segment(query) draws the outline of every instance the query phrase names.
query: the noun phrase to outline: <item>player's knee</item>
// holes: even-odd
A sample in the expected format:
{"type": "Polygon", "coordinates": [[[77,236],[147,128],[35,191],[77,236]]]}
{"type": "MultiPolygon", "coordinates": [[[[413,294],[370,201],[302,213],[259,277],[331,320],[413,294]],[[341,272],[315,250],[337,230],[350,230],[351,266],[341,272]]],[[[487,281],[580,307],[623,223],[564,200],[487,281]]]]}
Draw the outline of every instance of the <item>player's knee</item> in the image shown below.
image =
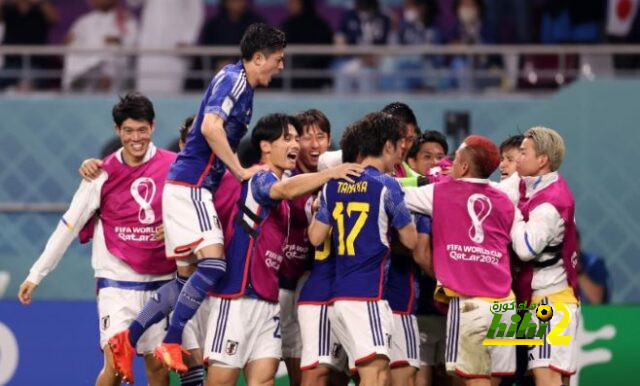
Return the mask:
{"type": "Polygon", "coordinates": [[[236,382],[239,375],[239,369],[233,368],[229,368],[212,365],[208,367],[206,382],[206,386],[231,386],[236,385],[236,382]]]}
{"type": "Polygon", "coordinates": [[[169,384],[169,373],[167,369],[159,361],[149,354],[145,356],[145,368],[148,380],[150,385],[155,386],[163,386],[169,384]]]}

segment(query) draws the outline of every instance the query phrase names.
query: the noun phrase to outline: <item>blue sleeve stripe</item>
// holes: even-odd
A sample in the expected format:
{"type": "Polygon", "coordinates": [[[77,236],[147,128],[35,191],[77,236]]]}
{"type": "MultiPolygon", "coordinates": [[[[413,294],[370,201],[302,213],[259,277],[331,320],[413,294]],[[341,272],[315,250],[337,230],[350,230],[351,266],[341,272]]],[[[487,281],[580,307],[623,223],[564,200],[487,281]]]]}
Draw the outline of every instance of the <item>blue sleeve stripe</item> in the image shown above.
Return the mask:
{"type": "Polygon", "coordinates": [[[528,235],[525,231],[524,240],[525,238],[525,243],[527,247],[531,253],[532,255],[536,256],[537,254],[530,244],[528,239],[528,235]]]}

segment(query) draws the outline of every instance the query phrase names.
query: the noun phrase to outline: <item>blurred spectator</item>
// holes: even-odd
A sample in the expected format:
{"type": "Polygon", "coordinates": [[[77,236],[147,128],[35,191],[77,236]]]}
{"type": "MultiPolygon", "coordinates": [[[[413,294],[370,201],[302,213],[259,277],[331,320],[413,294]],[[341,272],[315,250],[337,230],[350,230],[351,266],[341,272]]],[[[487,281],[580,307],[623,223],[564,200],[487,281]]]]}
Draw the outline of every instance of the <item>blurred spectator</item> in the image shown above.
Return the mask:
{"type": "MultiPolygon", "coordinates": [[[[392,76],[383,76],[383,90],[413,90],[427,87],[436,89],[439,85],[439,76],[434,76],[433,71],[444,64],[443,57],[425,56],[389,56],[383,60],[383,73],[391,72],[392,76]]],[[[404,45],[421,45],[442,44],[442,39],[440,31],[434,20],[438,12],[436,0],[405,0],[402,15],[398,26],[397,37],[398,43],[404,45]]]]}
{"type": "MultiPolygon", "coordinates": [[[[217,14],[206,21],[200,37],[200,43],[203,45],[223,45],[238,46],[244,32],[249,25],[259,22],[264,22],[261,16],[252,10],[248,0],[221,0],[217,14]]],[[[222,57],[204,57],[194,59],[193,64],[193,70],[202,72],[200,76],[196,79],[188,79],[186,88],[190,90],[196,90],[201,91],[210,80],[212,76],[221,67],[236,60],[238,58],[222,57]]]]}
{"type": "MultiPolygon", "coordinates": [[[[138,27],[134,18],[120,5],[118,0],[89,0],[92,10],[75,21],[65,41],[73,48],[102,48],[118,46],[133,46],[137,40],[138,32],[138,27]]],[[[63,86],[64,90],[81,91],[117,91],[123,89],[125,85],[123,75],[127,72],[129,58],[126,56],[111,54],[70,54],[65,57],[63,76],[63,86]]]]}
{"type": "MultiPolygon", "coordinates": [[[[619,6],[618,1],[610,0],[608,13],[607,34],[607,42],[614,44],[636,44],[640,43],[640,12],[638,12],[638,7],[626,9],[619,6]]],[[[616,71],[622,75],[628,75],[629,71],[636,71],[640,66],[640,55],[634,54],[619,54],[613,56],[613,65],[616,71]]]]}
{"type": "MultiPolygon", "coordinates": [[[[281,27],[287,38],[288,43],[293,44],[323,44],[328,45],[333,43],[333,32],[325,19],[317,14],[314,0],[288,0],[289,17],[283,23],[281,27]]],[[[299,56],[292,57],[291,64],[292,69],[326,70],[330,64],[331,58],[326,56],[299,56]]],[[[291,82],[293,88],[307,89],[320,88],[331,82],[325,77],[318,78],[295,79],[291,82]]]]}
{"type": "MultiPolygon", "coordinates": [[[[381,12],[378,0],[356,0],[354,8],[345,12],[340,23],[339,30],[334,38],[337,45],[383,45],[388,43],[390,28],[390,18],[381,12]]],[[[341,93],[346,93],[355,91],[366,92],[374,91],[376,87],[377,58],[370,56],[362,56],[358,57],[342,59],[337,61],[336,67],[337,71],[335,89],[341,93]]]]}
{"type": "Polygon", "coordinates": [[[597,43],[602,41],[606,0],[583,0],[579,1],[563,0],[544,0],[540,42],[548,44],[561,43],[597,43]]]}
{"type": "MultiPolygon", "coordinates": [[[[45,45],[48,41],[49,30],[59,19],[57,9],[47,0],[36,1],[30,0],[18,0],[8,1],[0,0],[0,20],[5,26],[4,37],[2,41],[2,45],[45,45]]],[[[26,68],[27,64],[30,69],[41,70],[50,68],[50,61],[47,57],[39,56],[33,56],[7,55],[5,59],[3,70],[7,77],[0,78],[0,88],[15,86],[20,90],[29,90],[33,88],[37,88],[43,84],[42,80],[33,80],[33,75],[26,68]]]]}
{"type": "MultiPolygon", "coordinates": [[[[494,74],[492,70],[496,70],[502,67],[502,57],[495,55],[475,55],[471,58],[462,56],[452,57],[450,65],[452,75],[449,86],[469,90],[500,86],[501,80],[499,70],[494,74]]],[[[452,43],[466,45],[491,44],[496,42],[491,40],[487,26],[483,21],[484,11],[483,3],[479,0],[458,0],[455,5],[458,22],[457,36],[452,43]]]]}
{"type": "MultiPolygon", "coordinates": [[[[204,19],[205,8],[203,0],[127,0],[131,6],[137,6],[144,5],[141,16],[139,47],[144,48],[161,48],[172,49],[178,47],[192,45],[197,42],[204,19]]],[[[184,57],[161,55],[145,55],[138,58],[136,85],[137,90],[146,94],[176,94],[182,91],[189,59],[184,57]]]]}
{"type": "Polygon", "coordinates": [[[589,304],[600,304],[609,303],[610,299],[610,291],[609,274],[603,259],[599,256],[589,252],[585,252],[581,247],[580,235],[578,232],[578,248],[579,254],[577,268],[579,289],[581,302],[589,304]]]}

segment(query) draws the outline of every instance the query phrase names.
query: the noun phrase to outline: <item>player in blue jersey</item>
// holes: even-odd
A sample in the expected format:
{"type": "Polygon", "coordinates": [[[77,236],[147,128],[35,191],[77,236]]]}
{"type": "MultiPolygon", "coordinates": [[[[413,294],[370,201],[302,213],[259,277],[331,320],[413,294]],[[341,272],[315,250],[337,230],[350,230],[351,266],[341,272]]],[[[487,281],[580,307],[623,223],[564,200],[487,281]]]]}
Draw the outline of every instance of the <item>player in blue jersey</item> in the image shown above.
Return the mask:
{"type": "Polygon", "coordinates": [[[212,200],[212,196],[226,168],[239,180],[246,180],[263,167],[259,166],[247,169],[241,166],[234,151],[247,130],[252,115],[254,88],[268,85],[272,77],[283,69],[283,58],[286,39],[282,32],[265,24],[257,23],[248,27],[240,43],[241,59],[236,63],[225,66],[212,80],[204,95],[183,149],[169,171],[163,195],[165,242],[167,258],[192,259],[193,255],[198,259],[178,261],[178,273],[185,276],[193,273],[183,285],[177,279],[158,291],[158,300],[145,315],[111,340],[110,345],[114,351],[122,354],[114,356],[116,366],[122,373],[130,370],[132,348],[146,329],[169,314],[175,305],[174,311],[166,338],[155,354],[170,368],[175,369],[176,363],[182,364],[182,350],[180,345],[185,324],[195,313],[206,294],[226,272],[223,247],[223,236],[212,200]],[[197,263],[197,269],[189,268],[189,263],[197,263]]]}
{"type": "Polygon", "coordinates": [[[316,246],[322,244],[330,231],[336,252],[336,272],[333,289],[334,312],[330,320],[339,341],[343,344],[350,361],[350,368],[357,369],[362,385],[385,385],[389,380],[390,339],[393,328],[392,312],[386,300],[382,299],[382,292],[390,246],[388,234],[391,228],[397,229],[399,240],[408,248],[413,250],[417,238],[415,226],[405,205],[402,190],[398,182],[387,175],[400,160],[402,139],[400,122],[386,113],[372,113],[364,117],[361,122],[363,135],[360,139],[360,155],[363,159],[364,173],[352,183],[344,181],[330,181],[323,187],[320,207],[309,228],[309,240],[316,246]]]}

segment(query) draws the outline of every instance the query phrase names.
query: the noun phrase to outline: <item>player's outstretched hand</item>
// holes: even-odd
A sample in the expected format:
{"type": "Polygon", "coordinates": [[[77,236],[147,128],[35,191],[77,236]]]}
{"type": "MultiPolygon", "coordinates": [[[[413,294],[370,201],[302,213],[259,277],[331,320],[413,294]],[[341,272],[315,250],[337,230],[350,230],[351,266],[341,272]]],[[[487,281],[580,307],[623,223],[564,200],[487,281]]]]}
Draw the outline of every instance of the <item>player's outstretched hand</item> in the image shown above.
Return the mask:
{"type": "Polygon", "coordinates": [[[345,163],[328,169],[331,173],[331,177],[334,179],[343,179],[351,183],[355,182],[351,177],[357,177],[361,175],[364,169],[360,164],[350,163],[345,163]]]}
{"type": "Polygon", "coordinates": [[[27,305],[31,303],[32,299],[32,295],[34,291],[37,287],[38,285],[32,282],[28,281],[25,280],[20,286],[19,288],[18,297],[21,303],[25,305],[27,305]]]}
{"type": "Polygon", "coordinates": [[[264,170],[268,170],[268,166],[263,164],[257,164],[247,168],[245,168],[241,169],[239,175],[234,176],[239,180],[242,181],[245,181],[249,179],[259,171],[264,170]]]}
{"type": "Polygon", "coordinates": [[[102,168],[102,161],[98,159],[94,159],[90,158],[83,161],[79,169],[79,172],[82,178],[89,182],[95,180],[100,175],[102,168]]]}

